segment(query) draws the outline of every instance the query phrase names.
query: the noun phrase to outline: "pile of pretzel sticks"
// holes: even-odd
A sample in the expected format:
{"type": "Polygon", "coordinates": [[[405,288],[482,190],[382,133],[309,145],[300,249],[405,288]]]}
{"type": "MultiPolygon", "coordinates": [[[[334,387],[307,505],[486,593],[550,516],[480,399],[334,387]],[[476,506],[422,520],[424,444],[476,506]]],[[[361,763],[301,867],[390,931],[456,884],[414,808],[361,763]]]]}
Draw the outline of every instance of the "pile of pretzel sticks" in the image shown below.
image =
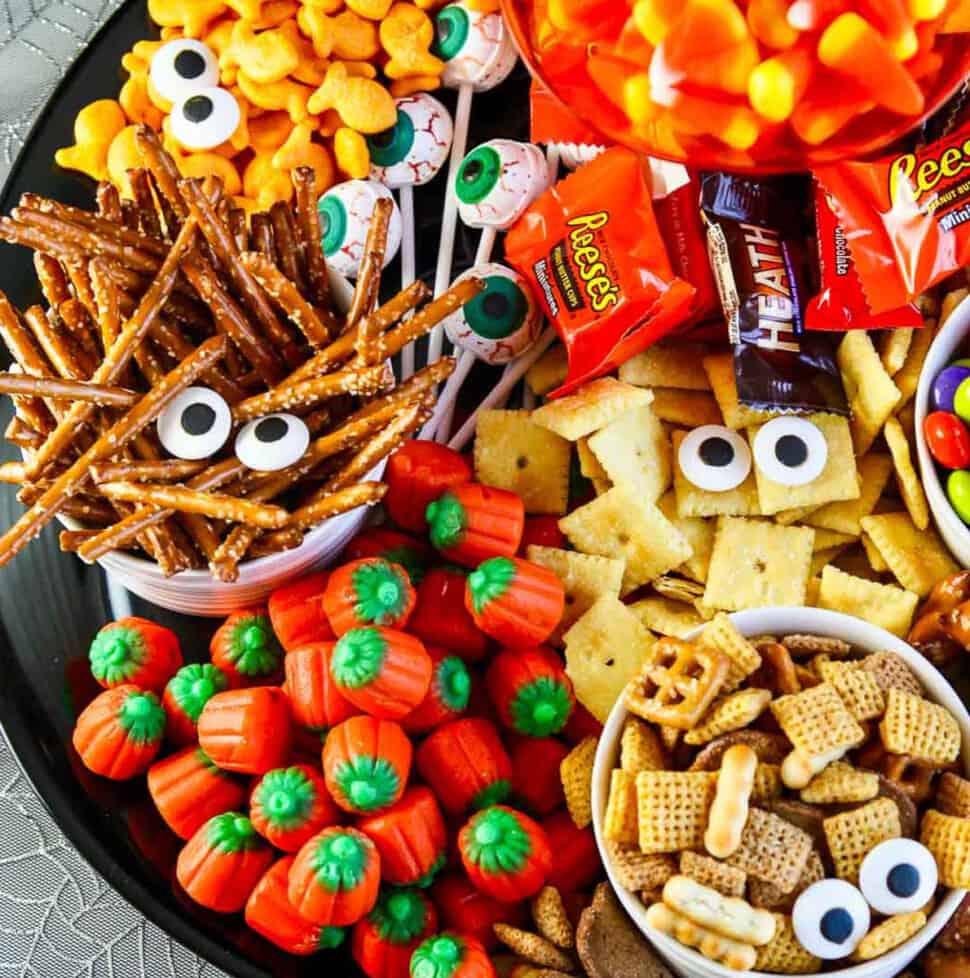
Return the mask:
{"type": "Polygon", "coordinates": [[[121,199],[110,184],[98,188],[96,214],[28,194],[9,217],[0,218],[0,239],[34,249],[37,278],[49,308],[35,306],[20,314],[0,292],[0,334],[16,365],[0,377],[0,392],[12,396],[16,410],[5,436],[23,450],[24,461],[0,465],[0,481],[19,484],[18,498],[29,508],[0,539],[0,567],[12,559],[58,514],[75,517],[85,528],[61,532],[61,545],[89,562],[118,549],[143,551],[167,575],[207,566],[219,580],[235,581],[242,560],[300,546],[305,532],[336,514],[381,500],[385,486],[360,480],[430,417],[436,386],[452,372],[454,361],[443,358],[395,388],[388,360],[478,293],[483,283],[466,281],[411,315],[430,293],[419,281],[379,306],[379,291],[390,209],[379,204],[373,216],[360,275],[346,315],[334,308],[322,245],[313,170],[294,170],[294,201],[251,216],[233,207],[218,181],[183,180],[153,131],[143,127],[137,135],[144,167],[130,172],[133,199],[121,199]],[[197,382],[218,392],[231,407],[234,425],[280,410],[302,417],[312,438],[303,458],[279,472],[251,471],[231,453],[232,438],[220,457],[192,462],[166,457],[152,424],[178,393],[197,382]]]}

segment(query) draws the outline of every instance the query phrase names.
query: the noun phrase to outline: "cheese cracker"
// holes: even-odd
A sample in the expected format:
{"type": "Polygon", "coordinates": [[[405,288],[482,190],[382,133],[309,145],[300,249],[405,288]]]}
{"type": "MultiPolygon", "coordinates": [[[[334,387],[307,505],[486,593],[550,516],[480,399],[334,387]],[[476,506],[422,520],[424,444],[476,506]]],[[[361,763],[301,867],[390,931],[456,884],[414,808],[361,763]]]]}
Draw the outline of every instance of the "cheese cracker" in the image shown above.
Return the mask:
{"type": "Polygon", "coordinates": [[[898,373],[905,363],[916,330],[911,328],[896,328],[898,329],[887,330],[882,334],[880,344],[880,358],[886,371],[891,377],[898,373]]]}
{"type": "Polygon", "coordinates": [[[823,569],[817,604],[820,608],[838,611],[860,618],[885,629],[899,636],[905,636],[910,627],[919,599],[918,594],[890,585],[877,583],[852,576],[830,564],[823,569]]]}
{"type": "Polygon", "coordinates": [[[664,387],[695,391],[710,391],[710,384],[700,362],[708,351],[704,346],[693,344],[670,344],[658,343],[634,356],[620,366],[619,377],[622,382],[644,387],[664,387]]]}
{"type": "Polygon", "coordinates": [[[652,392],[631,385],[622,383],[611,377],[602,377],[583,386],[571,394],[545,404],[533,412],[534,422],[555,432],[568,440],[572,441],[598,430],[628,411],[651,402],[653,398],[652,392]]]}
{"type": "Polygon", "coordinates": [[[628,605],[645,627],[658,634],[683,638],[700,626],[704,621],[692,606],[660,596],[650,596],[628,605]]]}
{"type": "Polygon", "coordinates": [[[877,548],[891,571],[902,586],[924,598],[936,583],[959,569],[935,530],[930,527],[920,530],[907,513],[898,512],[869,516],[862,520],[863,529],[877,548]]]}
{"type": "Polygon", "coordinates": [[[900,392],[901,398],[897,406],[897,412],[914,396],[925,359],[933,339],[937,331],[937,323],[931,319],[927,319],[922,328],[915,331],[904,365],[894,377],[893,381],[900,392]]]}
{"type": "Polygon", "coordinates": [[[775,415],[771,412],[754,409],[739,403],[735,375],[733,353],[729,352],[703,357],[702,364],[710,385],[721,411],[726,426],[735,430],[762,423],[775,415]]]}
{"type": "Polygon", "coordinates": [[[857,537],[861,534],[861,519],[871,514],[884,490],[892,471],[892,460],[884,454],[870,453],[857,461],[860,489],[858,497],[851,500],[830,503],[806,515],[803,521],[814,527],[836,531],[857,537]]]}
{"type": "Polygon", "coordinates": [[[678,515],[682,517],[741,516],[759,515],[758,494],[755,474],[752,470],[740,485],[733,489],[722,492],[716,492],[699,488],[685,476],[679,463],[680,446],[688,432],[676,430],[672,433],[674,486],[678,515]]]}
{"type": "Polygon", "coordinates": [[[658,418],[669,423],[694,427],[702,425],[722,424],[722,417],[720,409],[714,397],[707,391],[689,391],[672,388],[653,388],[654,400],[651,405],[658,418]]]}
{"type": "Polygon", "coordinates": [[[663,495],[657,504],[659,509],[686,538],[692,549],[692,555],[680,568],[681,572],[701,583],[706,581],[715,537],[716,525],[714,520],[692,517],[681,517],[678,513],[675,491],[669,491],[663,495]]]}
{"type": "Polygon", "coordinates": [[[886,421],[901,400],[902,394],[883,366],[868,333],[862,330],[853,330],[846,333],[837,350],[837,360],[852,413],[851,428],[856,454],[861,456],[867,452],[886,421]]]}
{"type": "Polygon", "coordinates": [[[605,427],[589,437],[588,446],[611,482],[628,488],[641,498],[654,503],[671,484],[671,452],[669,440],[651,405],[643,405],[625,413],[605,427]]]}
{"type": "Polygon", "coordinates": [[[539,396],[544,396],[564,383],[568,372],[568,359],[566,349],[562,344],[556,343],[545,352],[528,370],[525,377],[526,382],[533,393],[539,396]]]}
{"type": "Polygon", "coordinates": [[[914,524],[923,531],[929,524],[929,510],[927,500],[919,477],[913,465],[909,443],[899,420],[891,417],[885,424],[884,435],[891,454],[901,496],[914,524]]]}
{"type": "Polygon", "coordinates": [[[601,495],[610,489],[611,484],[607,474],[598,460],[589,447],[587,438],[579,438],[575,443],[580,471],[593,485],[596,495],[601,495]]]}

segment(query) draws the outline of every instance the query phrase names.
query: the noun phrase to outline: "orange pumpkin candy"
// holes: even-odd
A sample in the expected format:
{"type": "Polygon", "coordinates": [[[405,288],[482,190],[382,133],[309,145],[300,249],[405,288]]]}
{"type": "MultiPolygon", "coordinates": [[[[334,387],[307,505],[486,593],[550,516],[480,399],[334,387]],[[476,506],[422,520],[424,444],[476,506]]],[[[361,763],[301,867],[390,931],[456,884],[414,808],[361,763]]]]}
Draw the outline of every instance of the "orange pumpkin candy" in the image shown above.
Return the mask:
{"type": "Polygon", "coordinates": [[[214,634],[210,643],[211,661],[225,673],[232,688],[270,684],[280,679],[283,651],[273,631],[269,616],[263,607],[237,611],[230,615],[214,634]]]}
{"type": "Polygon", "coordinates": [[[496,972],[483,945],[471,936],[452,932],[445,932],[428,938],[413,953],[410,966],[410,978],[496,978],[496,972]]]}
{"type": "Polygon", "coordinates": [[[556,652],[547,647],[515,650],[505,649],[493,658],[486,675],[486,685],[492,702],[503,724],[517,733],[533,737],[543,737],[561,732],[568,721],[575,702],[572,685],[556,652]]]}
{"type": "Polygon", "coordinates": [[[328,572],[319,572],[304,576],[293,582],[276,589],[268,599],[268,612],[273,629],[284,650],[288,652],[311,643],[334,640],[335,636],[329,624],[323,606],[323,597],[329,577],[328,572]]]}
{"type": "Polygon", "coordinates": [[[322,764],[327,787],[337,805],[351,813],[368,813],[383,809],[395,803],[403,793],[410,774],[413,752],[412,744],[398,723],[363,715],[350,718],[330,730],[323,747],[322,764]]]}
{"type": "Polygon", "coordinates": [[[331,797],[321,773],[309,764],[296,764],[289,767],[275,769],[264,774],[254,785],[250,794],[250,818],[256,831],[277,848],[289,853],[297,851],[307,840],[323,828],[341,822],[342,813],[331,797]]]}
{"type": "Polygon", "coordinates": [[[292,736],[290,708],[286,694],[278,687],[250,687],[216,694],[205,705],[198,721],[199,744],[216,765],[224,769],[240,773],[261,775],[274,768],[284,766],[290,754],[292,736]]]}
{"type": "Polygon", "coordinates": [[[297,725],[315,731],[323,731],[359,713],[359,709],[343,696],[331,674],[330,664],[335,642],[321,641],[293,649],[284,660],[286,689],[290,699],[293,718],[297,725]]]}
{"type": "Polygon", "coordinates": [[[437,929],[437,914],[429,899],[420,890],[404,888],[388,888],[382,892],[374,909],[353,927],[352,950],[354,959],[368,978],[408,978],[410,960],[414,950],[437,929]]]}
{"type": "Polygon", "coordinates": [[[124,684],[129,684],[160,694],[168,681],[182,665],[182,656],[177,636],[169,629],[141,617],[126,617],[105,625],[98,633],[89,648],[89,659],[93,676],[102,687],[109,688],[124,684]]]}
{"type": "Polygon", "coordinates": [[[339,636],[352,629],[371,624],[400,629],[405,627],[415,606],[415,592],[404,567],[377,556],[353,561],[338,568],[331,575],[322,602],[333,631],[339,636]]]}

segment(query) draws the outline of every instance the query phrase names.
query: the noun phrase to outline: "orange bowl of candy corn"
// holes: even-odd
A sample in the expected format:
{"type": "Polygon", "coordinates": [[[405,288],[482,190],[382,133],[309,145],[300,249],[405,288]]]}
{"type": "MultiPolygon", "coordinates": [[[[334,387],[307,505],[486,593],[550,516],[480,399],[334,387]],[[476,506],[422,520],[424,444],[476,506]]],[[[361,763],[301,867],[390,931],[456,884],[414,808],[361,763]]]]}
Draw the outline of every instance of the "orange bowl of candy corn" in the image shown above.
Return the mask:
{"type": "Polygon", "coordinates": [[[763,172],[807,169],[820,162],[867,156],[908,133],[944,105],[970,75],[970,4],[965,0],[862,0],[635,0],[502,0],[503,11],[522,55],[535,76],[582,119],[614,141],[649,154],[705,168],[763,172]]]}

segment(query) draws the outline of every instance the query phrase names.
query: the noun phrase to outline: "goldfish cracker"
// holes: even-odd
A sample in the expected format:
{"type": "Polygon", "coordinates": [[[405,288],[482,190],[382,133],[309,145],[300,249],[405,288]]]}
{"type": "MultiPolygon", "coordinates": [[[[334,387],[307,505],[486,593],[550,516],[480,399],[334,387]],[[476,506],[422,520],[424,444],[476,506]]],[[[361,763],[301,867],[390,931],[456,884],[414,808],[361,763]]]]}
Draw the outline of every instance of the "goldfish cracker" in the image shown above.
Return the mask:
{"type": "Polygon", "coordinates": [[[391,5],[392,0],[347,0],[347,8],[359,16],[369,20],[380,21],[385,17],[391,5]]]}
{"type": "Polygon", "coordinates": [[[220,70],[239,68],[255,83],[266,85],[283,80],[297,68],[300,62],[300,53],[288,35],[279,29],[256,33],[246,20],[237,20],[233,28],[231,42],[219,58],[220,70]]]}
{"type": "Polygon", "coordinates": [[[321,10],[325,13],[330,14],[337,13],[343,8],[344,4],[343,0],[303,0],[303,9],[311,9],[321,10]]]}
{"type": "Polygon", "coordinates": [[[358,131],[345,127],[340,127],[334,134],[333,148],[338,170],[348,179],[364,179],[368,176],[370,168],[370,156],[366,140],[358,131]]]}
{"type": "Polygon", "coordinates": [[[181,28],[175,27],[162,27],[160,31],[160,37],[162,42],[166,42],[177,38],[185,36],[185,35],[181,28]]]}
{"type": "Polygon", "coordinates": [[[230,160],[247,147],[245,141],[238,149],[235,144],[236,135],[233,136],[233,140],[225,142],[217,146],[203,150],[199,150],[184,146],[177,140],[172,131],[171,116],[165,116],[161,127],[162,143],[165,150],[177,160],[183,155],[187,153],[204,152],[208,154],[218,155],[230,160]]]}
{"type": "Polygon", "coordinates": [[[143,123],[156,130],[161,127],[164,115],[152,102],[148,94],[147,83],[147,74],[143,72],[136,74],[132,74],[122,87],[118,100],[130,124],[143,123]]]}
{"type": "Polygon", "coordinates": [[[814,60],[810,51],[805,47],[800,46],[765,59],[751,72],[748,82],[748,95],[751,105],[758,114],[772,122],[782,122],[788,119],[808,87],[814,66],[814,60]]]}
{"type": "Polygon", "coordinates": [[[74,125],[75,145],[57,150],[55,157],[57,164],[62,167],[80,171],[97,180],[108,179],[108,157],[109,149],[117,135],[124,130],[127,124],[125,114],[120,104],[112,100],[98,100],[86,106],[79,112],[74,125]]]}
{"type": "Polygon", "coordinates": [[[273,165],[273,155],[256,155],[246,168],[243,175],[243,191],[244,195],[257,201],[261,210],[267,210],[278,201],[288,202],[293,194],[293,188],[289,173],[280,170],[273,165]]]}
{"type": "Polygon", "coordinates": [[[441,81],[440,76],[426,75],[419,75],[395,80],[390,83],[389,90],[394,98],[405,97],[423,91],[434,91],[441,87],[441,81]]]}
{"type": "Polygon", "coordinates": [[[290,173],[295,169],[302,166],[311,167],[315,173],[318,193],[322,193],[334,183],[334,166],[330,153],[326,147],[312,141],[311,137],[316,128],[310,123],[302,123],[294,127],[288,139],[272,157],[273,166],[285,173],[290,173]]]}
{"type": "Polygon", "coordinates": [[[428,15],[410,3],[395,3],[379,27],[380,45],[390,58],[384,69],[386,76],[393,80],[418,76],[440,76],[444,70],[444,63],[429,52],[434,40],[434,27],[428,15]]]}
{"type": "Polygon", "coordinates": [[[655,47],[661,43],[680,13],[683,6],[682,0],[637,0],[633,7],[633,16],[636,26],[647,41],[655,47]]]}
{"type": "Polygon", "coordinates": [[[257,154],[275,151],[286,141],[293,127],[289,115],[284,111],[267,112],[258,118],[252,119],[249,123],[250,146],[257,154]]]}
{"type": "Polygon", "coordinates": [[[253,23],[253,28],[258,31],[276,28],[297,14],[300,4],[295,0],[269,0],[263,3],[260,15],[253,23]]]}
{"type": "Polygon", "coordinates": [[[178,28],[186,37],[199,38],[204,34],[208,25],[227,10],[227,4],[222,0],[149,0],[148,6],[149,15],[155,23],[164,28],[178,28]]]}
{"type": "Polygon", "coordinates": [[[224,184],[225,193],[232,195],[239,194],[242,190],[242,183],[236,166],[224,156],[213,152],[203,152],[184,155],[177,159],[177,165],[182,176],[189,178],[203,179],[208,176],[217,176],[221,178],[224,184]]]}
{"type": "Polygon", "coordinates": [[[240,194],[232,196],[233,205],[237,208],[244,210],[248,218],[255,213],[261,212],[261,208],[258,201],[240,194]]]}
{"type": "Polygon", "coordinates": [[[318,57],[312,42],[301,33],[296,20],[290,19],[280,25],[279,30],[287,39],[297,53],[298,59],[298,64],[291,73],[294,80],[315,88],[323,82],[328,64],[326,59],[318,57]]]}
{"type": "Polygon", "coordinates": [[[330,109],[336,109],[345,125],[365,134],[381,132],[396,124],[397,113],[393,98],[378,82],[366,78],[350,77],[344,65],[337,63],[330,65],[325,82],[310,98],[308,106],[311,113],[318,114],[330,109]]]}
{"type": "Polygon", "coordinates": [[[326,138],[333,137],[338,129],[342,128],[344,123],[336,109],[328,109],[318,117],[318,131],[320,135],[326,138]]]}
{"type": "Polygon", "coordinates": [[[263,4],[263,0],[225,0],[226,4],[243,20],[248,21],[253,21],[259,18],[263,4]]]}
{"type": "Polygon", "coordinates": [[[311,40],[314,49],[318,57],[324,59],[329,58],[333,50],[336,34],[336,29],[333,18],[322,8],[305,4],[300,10],[297,19],[300,31],[311,40]]]}
{"type": "Polygon", "coordinates": [[[372,79],[376,79],[378,73],[376,67],[369,62],[363,61],[351,61],[335,59],[331,64],[340,64],[345,68],[348,76],[372,79]]]}
{"type": "Polygon", "coordinates": [[[208,28],[202,39],[218,58],[222,55],[231,43],[233,30],[236,22],[234,18],[228,17],[218,21],[208,28]]]}
{"type": "Polygon", "coordinates": [[[237,82],[242,93],[247,100],[258,107],[269,110],[286,110],[294,124],[306,120],[309,114],[307,104],[313,90],[309,87],[287,79],[268,85],[260,85],[248,77],[244,71],[239,71],[237,82]]]}
{"type": "Polygon", "coordinates": [[[788,0],[749,0],[746,16],[751,31],[757,40],[768,47],[779,50],[787,49],[795,45],[800,36],[800,32],[790,25],[787,18],[788,0]]]}
{"type": "Polygon", "coordinates": [[[348,60],[361,61],[375,57],[380,49],[377,29],[372,22],[361,17],[352,10],[345,10],[333,18],[334,33],[333,54],[336,58],[348,60]]]}
{"type": "Polygon", "coordinates": [[[133,125],[126,127],[119,132],[112,141],[107,154],[107,163],[108,177],[123,196],[130,197],[131,191],[127,171],[142,166],[142,157],[135,138],[137,127],[133,125]]]}

